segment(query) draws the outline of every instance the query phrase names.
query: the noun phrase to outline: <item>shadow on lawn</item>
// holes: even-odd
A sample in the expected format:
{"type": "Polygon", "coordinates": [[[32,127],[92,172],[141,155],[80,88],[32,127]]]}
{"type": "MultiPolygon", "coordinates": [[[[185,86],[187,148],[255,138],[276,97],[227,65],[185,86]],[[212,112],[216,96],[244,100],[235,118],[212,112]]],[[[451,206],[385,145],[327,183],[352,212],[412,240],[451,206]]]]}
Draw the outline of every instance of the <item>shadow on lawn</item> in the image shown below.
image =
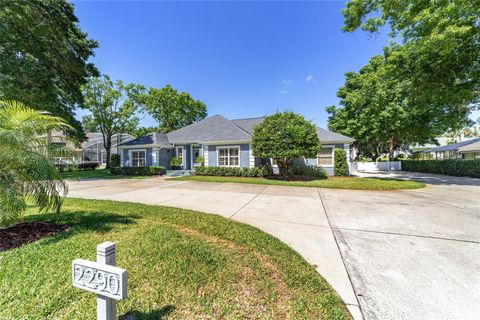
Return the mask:
{"type": "Polygon", "coordinates": [[[166,316],[168,315],[175,310],[175,306],[168,305],[164,307],[163,308],[147,312],[133,311],[132,311],[120,316],[118,320],[138,320],[142,319],[143,320],[153,320],[162,319],[166,316]]]}
{"type": "Polygon", "coordinates": [[[54,237],[47,238],[49,243],[59,241],[76,234],[91,231],[101,233],[108,232],[119,225],[128,225],[137,224],[136,220],[142,218],[142,216],[138,214],[119,214],[102,211],[74,211],[66,210],[59,215],[52,213],[48,213],[28,216],[25,220],[28,221],[37,221],[50,222],[67,225],[70,229],[68,232],[63,232],[54,237]]]}

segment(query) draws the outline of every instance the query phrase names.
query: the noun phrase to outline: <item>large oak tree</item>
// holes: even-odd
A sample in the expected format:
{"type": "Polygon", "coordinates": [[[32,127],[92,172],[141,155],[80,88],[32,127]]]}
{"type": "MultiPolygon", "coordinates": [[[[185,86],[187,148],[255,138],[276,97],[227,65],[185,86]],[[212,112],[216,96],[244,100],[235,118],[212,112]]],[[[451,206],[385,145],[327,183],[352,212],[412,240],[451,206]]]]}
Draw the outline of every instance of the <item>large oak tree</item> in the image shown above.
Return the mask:
{"type": "Polygon", "coordinates": [[[397,65],[397,80],[408,86],[410,108],[416,108],[416,113],[429,118],[432,113],[440,116],[428,124],[444,130],[457,129],[465,123],[465,116],[477,107],[480,95],[480,0],[411,0],[407,1],[389,0],[352,0],[347,3],[344,11],[344,30],[350,32],[360,28],[369,32],[377,32],[379,28],[389,24],[393,44],[385,49],[390,64],[397,65]]]}
{"type": "Polygon", "coordinates": [[[159,124],[159,131],[166,133],[183,127],[197,121],[204,119],[207,115],[206,105],[201,100],[195,100],[186,92],[179,92],[171,87],[169,84],[163,88],[150,88],[148,92],[142,96],[142,101],[146,110],[159,124]]]}
{"type": "Polygon", "coordinates": [[[112,138],[114,134],[133,131],[139,123],[139,119],[136,115],[141,109],[138,102],[141,95],[144,89],[143,85],[133,84],[125,84],[120,80],[113,82],[108,76],[104,75],[103,77],[97,77],[91,78],[83,90],[85,98],[85,108],[91,112],[82,119],[86,127],[93,131],[100,131],[102,134],[104,147],[106,151],[106,167],[110,168],[110,158],[112,143],[112,138]]]}
{"type": "Polygon", "coordinates": [[[98,74],[96,68],[87,61],[94,53],[97,43],[80,30],[77,18],[72,4],[64,0],[0,0],[0,99],[13,99],[40,110],[48,110],[52,114],[66,119],[76,130],[69,130],[71,134],[75,133],[80,140],[84,137],[80,122],[74,118],[74,108],[83,103],[81,87],[89,76],[98,74]]]}

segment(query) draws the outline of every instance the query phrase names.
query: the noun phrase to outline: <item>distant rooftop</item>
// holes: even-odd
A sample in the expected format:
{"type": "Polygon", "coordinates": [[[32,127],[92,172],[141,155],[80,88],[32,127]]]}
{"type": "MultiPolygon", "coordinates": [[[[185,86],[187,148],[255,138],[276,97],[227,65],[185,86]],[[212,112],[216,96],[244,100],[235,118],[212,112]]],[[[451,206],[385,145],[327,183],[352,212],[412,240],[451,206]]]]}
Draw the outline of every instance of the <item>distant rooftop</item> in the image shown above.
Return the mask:
{"type": "Polygon", "coordinates": [[[423,152],[441,152],[452,151],[456,151],[460,148],[477,142],[480,142],[480,138],[476,138],[474,139],[468,140],[452,144],[441,146],[426,150],[422,151],[423,152]]]}

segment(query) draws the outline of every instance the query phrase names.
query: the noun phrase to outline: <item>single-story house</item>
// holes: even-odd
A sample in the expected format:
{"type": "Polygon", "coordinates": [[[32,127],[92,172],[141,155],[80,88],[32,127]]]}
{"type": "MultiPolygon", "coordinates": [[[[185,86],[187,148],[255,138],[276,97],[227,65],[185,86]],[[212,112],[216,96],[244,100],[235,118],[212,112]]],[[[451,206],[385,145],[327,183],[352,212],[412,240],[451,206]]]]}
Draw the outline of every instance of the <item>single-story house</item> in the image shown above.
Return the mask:
{"type": "Polygon", "coordinates": [[[468,146],[475,143],[480,142],[480,138],[477,138],[469,140],[463,141],[456,143],[437,147],[417,152],[416,157],[420,159],[434,160],[455,159],[459,159],[463,158],[462,153],[459,152],[460,148],[468,146]]]}
{"type": "Polygon", "coordinates": [[[465,146],[459,148],[458,151],[462,155],[464,159],[480,159],[480,141],[477,142],[473,143],[472,143],[465,146]]]}
{"type": "MultiPolygon", "coordinates": [[[[199,157],[203,157],[205,166],[248,167],[259,166],[268,162],[271,163],[271,159],[261,159],[253,155],[251,143],[254,126],[262,121],[264,117],[230,120],[220,115],[215,115],[166,134],[156,132],[118,145],[122,166],[164,166],[171,170],[170,159],[175,156],[181,158],[183,170],[190,170],[199,165],[195,160],[199,157]]],[[[333,149],[337,147],[346,150],[350,162],[350,146],[354,139],[317,127],[317,131],[322,147],[315,159],[302,159],[305,164],[324,167],[329,174],[333,174],[333,149]]]]}

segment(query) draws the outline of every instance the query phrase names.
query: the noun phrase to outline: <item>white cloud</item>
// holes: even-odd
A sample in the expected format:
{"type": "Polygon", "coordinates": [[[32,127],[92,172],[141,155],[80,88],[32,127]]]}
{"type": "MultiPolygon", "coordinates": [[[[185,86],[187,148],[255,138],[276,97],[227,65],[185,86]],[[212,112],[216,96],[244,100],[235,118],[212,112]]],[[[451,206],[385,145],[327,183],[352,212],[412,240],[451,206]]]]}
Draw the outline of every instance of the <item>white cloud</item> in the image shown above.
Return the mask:
{"type": "Polygon", "coordinates": [[[289,91],[285,90],[281,90],[280,93],[282,95],[284,95],[289,91]]]}
{"type": "Polygon", "coordinates": [[[315,78],[311,75],[308,75],[305,80],[308,83],[317,84],[317,82],[315,78]]]}
{"type": "Polygon", "coordinates": [[[287,86],[289,86],[293,84],[293,80],[283,80],[281,81],[282,85],[287,86]]]}

